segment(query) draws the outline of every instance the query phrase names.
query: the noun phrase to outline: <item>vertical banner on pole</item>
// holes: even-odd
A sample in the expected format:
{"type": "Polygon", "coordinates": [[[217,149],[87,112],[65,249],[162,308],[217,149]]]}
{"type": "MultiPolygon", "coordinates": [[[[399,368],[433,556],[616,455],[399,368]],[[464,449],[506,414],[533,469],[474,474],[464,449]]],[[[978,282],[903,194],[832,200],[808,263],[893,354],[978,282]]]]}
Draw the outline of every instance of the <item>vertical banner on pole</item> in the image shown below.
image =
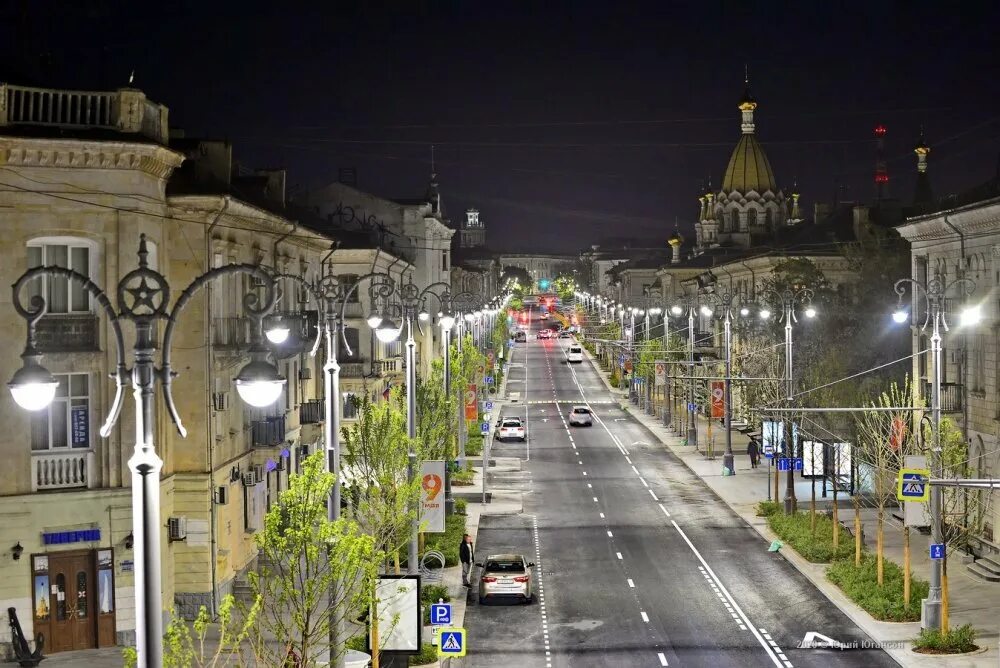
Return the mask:
{"type": "Polygon", "coordinates": [[[662,387],[666,385],[666,361],[655,361],[655,387],[662,387]]]}
{"type": "Polygon", "coordinates": [[[465,396],[465,419],[469,421],[478,420],[477,388],[475,384],[468,384],[465,396]]]}
{"type": "Polygon", "coordinates": [[[711,381],[711,418],[718,419],[725,417],[725,404],[724,381],[711,381]]]}
{"type": "Polygon", "coordinates": [[[428,533],[443,533],[445,529],[445,508],[443,495],[445,472],[445,462],[441,460],[428,460],[421,463],[421,479],[420,492],[421,512],[420,519],[424,526],[424,531],[428,533]]]}

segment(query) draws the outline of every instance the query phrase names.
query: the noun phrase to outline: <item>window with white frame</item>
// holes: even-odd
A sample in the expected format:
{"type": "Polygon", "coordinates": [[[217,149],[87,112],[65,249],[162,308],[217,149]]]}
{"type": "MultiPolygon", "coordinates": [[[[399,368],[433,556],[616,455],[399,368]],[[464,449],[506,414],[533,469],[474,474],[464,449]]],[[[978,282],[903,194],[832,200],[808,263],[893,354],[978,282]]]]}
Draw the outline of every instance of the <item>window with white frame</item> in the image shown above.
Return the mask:
{"type": "Polygon", "coordinates": [[[90,425],[91,400],[89,394],[89,373],[74,373],[70,374],[53,374],[59,384],[53,401],[48,408],[31,414],[31,451],[46,451],[54,449],[77,448],[89,448],[91,444],[90,425]]]}
{"type": "MultiPolygon", "coordinates": [[[[67,239],[41,239],[30,242],[27,247],[28,267],[55,266],[67,268],[89,277],[92,263],[92,247],[86,241],[67,239]]],[[[91,311],[90,295],[80,284],[63,277],[44,276],[35,280],[28,286],[29,297],[42,296],[46,299],[48,313],[57,314],[87,313],[91,311]]]]}
{"type": "Polygon", "coordinates": [[[987,336],[982,334],[976,334],[973,339],[970,354],[970,369],[971,391],[976,392],[985,392],[986,356],[987,336]]]}

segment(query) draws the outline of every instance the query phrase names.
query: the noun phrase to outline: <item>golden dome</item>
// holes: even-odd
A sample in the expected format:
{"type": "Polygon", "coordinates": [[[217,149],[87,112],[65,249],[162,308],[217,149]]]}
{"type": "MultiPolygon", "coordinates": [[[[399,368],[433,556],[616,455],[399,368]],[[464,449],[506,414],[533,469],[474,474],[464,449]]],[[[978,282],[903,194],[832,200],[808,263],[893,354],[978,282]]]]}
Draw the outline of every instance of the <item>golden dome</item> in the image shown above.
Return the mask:
{"type": "Polygon", "coordinates": [[[777,192],[777,188],[774,175],[768,159],[763,149],[752,133],[745,133],[741,137],[731,157],[724,175],[721,187],[723,191],[729,192],[736,191],[745,194],[752,190],[762,194],[767,191],[777,192]]]}

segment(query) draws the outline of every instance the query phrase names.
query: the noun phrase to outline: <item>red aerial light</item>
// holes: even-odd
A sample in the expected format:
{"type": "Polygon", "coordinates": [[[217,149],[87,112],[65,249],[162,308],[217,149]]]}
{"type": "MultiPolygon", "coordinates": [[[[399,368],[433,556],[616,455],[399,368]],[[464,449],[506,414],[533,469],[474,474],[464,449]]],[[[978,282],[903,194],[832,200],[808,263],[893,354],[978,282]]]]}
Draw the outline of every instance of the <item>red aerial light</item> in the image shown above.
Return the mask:
{"type": "Polygon", "coordinates": [[[883,137],[886,135],[887,131],[886,127],[882,124],[878,124],[874,129],[874,135],[877,137],[883,137]]]}

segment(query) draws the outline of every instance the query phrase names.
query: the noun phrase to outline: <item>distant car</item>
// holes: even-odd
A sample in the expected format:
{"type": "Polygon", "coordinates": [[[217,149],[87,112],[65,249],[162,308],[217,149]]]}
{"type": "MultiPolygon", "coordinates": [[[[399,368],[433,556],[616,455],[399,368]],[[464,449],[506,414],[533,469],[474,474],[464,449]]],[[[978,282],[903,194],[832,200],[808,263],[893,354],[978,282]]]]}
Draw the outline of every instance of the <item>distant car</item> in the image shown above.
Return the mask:
{"type": "Polygon", "coordinates": [[[487,599],[512,598],[524,603],[530,603],[534,597],[534,591],[532,569],[535,563],[527,561],[521,554],[496,554],[487,556],[485,562],[475,564],[483,569],[479,577],[478,596],[479,603],[485,603],[487,599]]]}
{"type": "Polygon", "coordinates": [[[558,338],[563,339],[571,339],[572,335],[570,331],[568,330],[563,330],[558,333],[558,338]]]}
{"type": "Polygon", "coordinates": [[[553,336],[551,330],[547,329],[541,329],[537,335],[537,339],[541,340],[545,339],[549,339],[553,336]]]}
{"type": "Polygon", "coordinates": [[[527,337],[524,331],[517,331],[514,336],[515,342],[525,342],[527,337]]]}
{"type": "Polygon", "coordinates": [[[588,406],[577,405],[572,408],[570,412],[568,421],[571,426],[575,425],[582,426],[592,426],[593,422],[591,410],[588,406]]]}
{"type": "Polygon", "coordinates": [[[519,418],[504,418],[501,423],[497,431],[497,439],[501,441],[509,439],[516,439],[522,442],[526,441],[526,432],[523,424],[519,418]]]}
{"type": "Polygon", "coordinates": [[[570,363],[582,363],[583,359],[583,352],[582,347],[578,344],[575,343],[570,345],[566,354],[567,360],[570,363]]]}
{"type": "Polygon", "coordinates": [[[541,315],[541,319],[544,320],[548,320],[549,316],[550,315],[546,312],[542,312],[541,315]]]}

